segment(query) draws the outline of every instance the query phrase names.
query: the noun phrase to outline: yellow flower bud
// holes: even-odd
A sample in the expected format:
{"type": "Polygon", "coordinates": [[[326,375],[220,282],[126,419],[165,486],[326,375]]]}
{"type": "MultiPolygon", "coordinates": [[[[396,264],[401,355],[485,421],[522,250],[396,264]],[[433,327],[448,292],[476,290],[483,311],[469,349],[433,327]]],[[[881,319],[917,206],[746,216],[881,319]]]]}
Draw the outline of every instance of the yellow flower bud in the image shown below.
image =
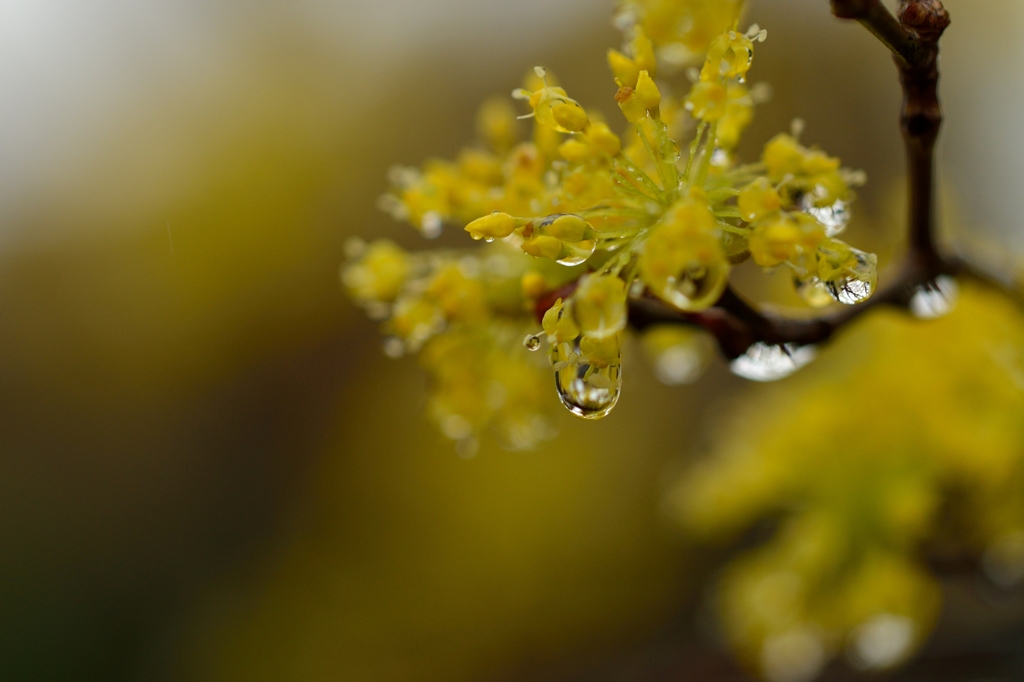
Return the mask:
{"type": "Polygon", "coordinates": [[[571,138],[562,143],[559,147],[559,154],[566,160],[572,162],[582,162],[587,160],[592,157],[592,148],[584,142],[575,138],[571,138]]]}
{"type": "MultiPolygon", "coordinates": [[[[578,102],[568,97],[566,92],[562,87],[545,86],[531,92],[525,89],[518,89],[513,92],[513,98],[527,100],[533,111],[533,115],[541,126],[563,133],[578,132],[583,130],[588,122],[586,113],[578,102]]],[[[535,74],[546,82],[546,72],[538,66],[535,74]]]]}
{"type": "Polygon", "coordinates": [[[646,70],[644,70],[639,73],[638,81],[635,90],[636,95],[648,110],[656,117],[661,101],[661,94],[657,86],[646,70]]]}
{"type": "Polygon", "coordinates": [[[442,268],[435,274],[427,288],[427,296],[436,303],[443,316],[448,320],[460,320],[479,319],[485,315],[487,309],[483,289],[479,280],[468,278],[457,264],[451,264],[442,268]]]}
{"type": "Polygon", "coordinates": [[[769,179],[776,182],[780,181],[786,175],[794,175],[800,172],[806,150],[791,136],[787,134],[778,134],[766,144],[761,159],[766,166],[769,179]]]}
{"type": "Polygon", "coordinates": [[[717,82],[702,82],[695,83],[686,101],[686,107],[693,117],[704,121],[711,122],[721,119],[726,112],[727,90],[725,86],[717,82]]]}
{"type": "Polygon", "coordinates": [[[469,223],[465,228],[474,240],[486,239],[488,241],[495,239],[502,239],[512,234],[516,227],[516,219],[505,213],[495,211],[490,214],[477,219],[469,223]]]}
{"type": "Polygon", "coordinates": [[[638,25],[633,30],[633,35],[629,45],[634,61],[640,70],[645,70],[653,76],[656,72],[657,66],[657,61],[653,43],[644,31],[643,27],[638,25]]]}
{"type": "Polygon", "coordinates": [[[591,125],[584,134],[585,138],[589,144],[609,156],[616,156],[621,150],[621,143],[618,136],[610,130],[607,124],[599,122],[591,125]]]}
{"type": "Polygon", "coordinates": [[[358,261],[344,268],[342,275],[343,281],[357,300],[364,302],[378,301],[389,302],[393,300],[400,294],[409,270],[408,256],[399,246],[388,240],[378,240],[367,247],[358,261]]]}
{"type": "Polygon", "coordinates": [[[534,299],[538,298],[546,292],[548,288],[547,283],[543,275],[535,271],[529,271],[524,273],[521,279],[521,289],[523,297],[529,299],[534,299]]]}
{"type": "Polygon", "coordinates": [[[776,220],[755,225],[749,240],[750,253],[755,263],[762,267],[773,267],[787,261],[796,263],[800,255],[809,256],[825,236],[823,227],[812,218],[802,213],[794,216],[781,216],[776,220]]]}
{"type": "Polygon", "coordinates": [[[559,127],[560,132],[578,132],[583,130],[588,123],[588,118],[584,109],[576,102],[569,100],[555,103],[551,108],[551,112],[555,121],[559,127]]]}
{"type": "Polygon", "coordinates": [[[579,242],[585,239],[590,226],[586,221],[578,216],[570,214],[563,214],[547,217],[539,223],[538,227],[543,234],[556,238],[564,242],[579,242]]]}
{"type": "Polygon", "coordinates": [[[638,123],[648,116],[647,107],[643,102],[636,94],[633,88],[626,86],[621,86],[615,96],[615,100],[619,106],[626,119],[631,123],[638,123]]]}
{"type": "Polygon", "coordinates": [[[562,243],[558,238],[543,235],[539,235],[529,239],[525,240],[521,247],[524,252],[532,256],[547,258],[553,260],[558,260],[562,253],[562,243]]]}
{"type": "Polygon", "coordinates": [[[738,197],[738,207],[743,219],[749,222],[753,222],[781,209],[782,201],[777,191],[766,178],[760,177],[751,183],[741,191],[738,197]]]}
{"type": "Polygon", "coordinates": [[[505,154],[516,145],[517,137],[517,125],[515,109],[506,97],[494,97],[485,101],[481,106],[477,115],[477,128],[481,137],[485,140],[494,152],[500,154],[505,154]]]}
{"type": "Polygon", "coordinates": [[[573,295],[573,316],[582,334],[598,339],[603,339],[613,335],[622,330],[627,322],[627,310],[626,306],[627,296],[625,282],[616,276],[591,274],[584,277],[573,295]]]}
{"type": "Polygon", "coordinates": [[[744,78],[751,65],[753,54],[753,43],[751,39],[734,31],[730,31],[720,35],[712,41],[708,49],[707,58],[701,72],[700,77],[702,81],[716,81],[721,79],[744,78]]]}
{"type": "Polygon", "coordinates": [[[639,67],[634,60],[618,51],[613,49],[609,49],[607,57],[609,66],[616,79],[625,85],[631,87],[635,87],[640,71],[639,67]]]}
{"type": "Polygon", "coordinates": [[[738,144],[741,134],[751,122],[753,117],[753,106],[754,102],[746,86],[738,83],[730,83],[727,88],[727,101],[724,116],[720,119],[717,129],[718,146],[731,151],[738,144]]]}
{"type": "Polygon", "coordinates": [[[603,338],[584,335],[581,339],[579,345],[581,354],[585,357],[589,364],[599,368],[605,368],[620,361],[620,344],[618,336],[614,334],[603,338]]]}
{"type": "Polygon", "coordinates": [[[542,320],[542,327],[552,345],[573,341],[581,334],[568,307],[562,299],[558,299],[553,306],[546,311],[542,320]]]}
{"type": "Polygon", "coordinates": [[[716,233],[716,220],[700,193],[694,193],[672,207],[650,233],[639,261],[640,277],[654,294],[681,309],[691,311],[704,309],[717,301],[728,280],[729,266],[716,233]]]}
{"type": "Polygon", "coordinates": [[[476,149],[465,149],[458,156],[458,167],[460,172],[469,179],[491,186],[500,185],[504,179],[501,160],[493,154],[476,149]]]}

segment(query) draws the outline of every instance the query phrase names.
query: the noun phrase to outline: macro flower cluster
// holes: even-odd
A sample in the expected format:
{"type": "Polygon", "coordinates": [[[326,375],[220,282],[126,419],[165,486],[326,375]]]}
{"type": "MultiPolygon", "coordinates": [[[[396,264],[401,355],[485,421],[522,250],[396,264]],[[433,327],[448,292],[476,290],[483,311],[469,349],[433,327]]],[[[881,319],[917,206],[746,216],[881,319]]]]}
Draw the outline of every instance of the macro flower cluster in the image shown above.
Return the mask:
{"type": "MultiPolygon", "coordinates": [[[[762,268],[786,272],[808,305],[858,304],[875,290],[877,259],[837,239],[850,218],[849,205],[864,174],[843,168],[839,160],[800,141],[800,125],[767,141],[759,160],[743,164],[734,150],[767,88],[747,84],[756,46],[767,38],[760,27],[739,30],[743,2],[726,0],[637,0],[622,3],[615,18],[625,37],[622,49],[607,52],[616,105],[625,121],[611,122],[572,98],[551,72],[536,67],[511,97],[488,100],[478,113],[479,143],[462,151],[454,160],[431,160],[419,168],[395,168],[383,208],[432,239],[448,224],[462,229],[485,246],[452,252],[407,253],[389,241],[354,244],[342,277],[354,298],[383,323],[389,355],[417,354],[433,380],[432,412],[446,434],[461,441],[494,427],[506,445],[525,448],[551,430],[538,408],[530,358],[521,351],[545,348],[561,403],[580,418],[605,417],[618,401],[622,382],[621,353],[631,299],[651,296],[680,311],[695,313],[714,306],[726,289],[733,266],[749,259],[762,268]],[[529,138],[520,137],[520,118],[533,123],[529,138]],[[669,81],[661,76],[675,67],[678,77],[669,81]]],[[[753,379],[777,379],[802,364],[812,350],[758,346],[732,364],[735,372],[753,379]]]]}

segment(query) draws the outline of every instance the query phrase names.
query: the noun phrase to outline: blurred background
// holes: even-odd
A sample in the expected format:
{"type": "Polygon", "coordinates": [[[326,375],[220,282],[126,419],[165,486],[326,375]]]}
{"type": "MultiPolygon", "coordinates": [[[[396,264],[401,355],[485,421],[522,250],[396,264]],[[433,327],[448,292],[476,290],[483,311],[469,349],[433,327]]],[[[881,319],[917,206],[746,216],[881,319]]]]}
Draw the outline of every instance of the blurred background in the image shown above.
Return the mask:
{"type": "MultiPolygon", "coordinates": [[[[612,1],[525,0],[515,3],[394,0],[152,0],[0,0],[0,494],[0,680],[747,680],[716,635],[706,595],[727,549],[694,543],[665,510],[664,498],[685,467],[715,449],[737,408],[787,391],[746,384],[719,362],[693,387],[666,387],[637,353],[627,366],[626,390],[614,415],[596,424],[560,417],[558,438],[533,451],[510,453],[485,442],[475,459],[462,460],[423,416],[424,380],[414,361],[385,358],[377,329],[342,294],[337,275],[348,236],[386,236],[418,249],[420,238],[376,209],[389,166],[452,154],[471,137],[477,102],[512,89],[535,63],[550,66],[580,101],[613,112],[604,51],[622,40],[611,26],[612,1]]],[[[896,118],[900,96],[890,59],[862,29],[833,20],[823,0],[759,0],[748,15],[770,31],[751,76],[772,83],[774,94],[746,135],[746,157],[798,115],[807,121],[805,138],[869,173],[850,238],[891,254],[898,238],[890,219],[904,168],[896,118]]],[[[1024,252],[1021,126],[1024,6],[1016,0],[947,0],[954,22],[943,44],[943,92],[947,116],[940,154],[947,215],[959,240],[995,267],[1010,268],[1024,252]]],[[[943,579],[944,601],[932,645],[897,676],[921,679],[1021,679],[1024,613],[1012,594],[996,602],[978,595],[972,576],[943,579]]],[[[824,674],[844,680],[852,669],[832,666],[824,674]]]]}

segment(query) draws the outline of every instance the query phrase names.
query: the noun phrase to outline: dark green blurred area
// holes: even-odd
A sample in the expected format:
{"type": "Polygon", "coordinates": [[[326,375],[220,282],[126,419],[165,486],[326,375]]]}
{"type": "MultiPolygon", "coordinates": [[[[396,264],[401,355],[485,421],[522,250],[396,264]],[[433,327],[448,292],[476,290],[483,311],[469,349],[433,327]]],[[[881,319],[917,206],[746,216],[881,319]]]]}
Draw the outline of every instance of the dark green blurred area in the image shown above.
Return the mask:
{"type": "MultiPolygon", "coordinates": [[[[612,111],[603,53],[618,38],[604,20],[611,8],[594,6],[593,15],[549,40],[523,45],[524,58],[463,52],[457,44],[410,53],[403,68],[377,79],[373,59],[323,41],[281,7],[223,36],[232,58],[190,78],[154,84],[131,103],[114,103],[89,155],[61,165],[4,213],[9,242],[0,261],[0,680],[421,680],[574,679],[673,631],[688,633],[712,558],[687,547],[660,509],[662,492],[683,462],[706,449],[732,396],[747,388],[718,365],[694,388],[671,389],[657,384],[636,352],[631,353],[621,407],[596,425],[561,418],[559,438],[534,452],[509,454],[486,443],[475,460],[462,461],[422,416],[423,380],[412,360],[386,360],[376,330],[344,297],[337,276],[347,237],[389,235],[412,247],[419,239],[374,208],[389,166],[451,153],[470,138],[475,104],[489,94],[511,90],[534,62],[549,65],[580,100],[612,111]]],[[[748,134],[747,155],[798,114],[808,120],[807,138],[870,173],[863,216],[851,232],[884,251],[896,238],[876,223],[902,167],[894,118],[899,94],[886,56],[854,29],[821,21],[825,3],[763,3],[751,16],[771,31],[753,72],[776,92],[748,134]]]]}

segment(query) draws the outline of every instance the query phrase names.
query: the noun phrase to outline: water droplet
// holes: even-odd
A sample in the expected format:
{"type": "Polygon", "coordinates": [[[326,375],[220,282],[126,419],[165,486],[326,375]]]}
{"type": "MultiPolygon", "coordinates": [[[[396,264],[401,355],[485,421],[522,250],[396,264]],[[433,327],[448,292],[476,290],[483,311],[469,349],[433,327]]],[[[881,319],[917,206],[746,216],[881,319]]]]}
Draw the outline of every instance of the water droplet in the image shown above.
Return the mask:
{"type": "Polygon", "coordinates": [[[849,655],[855,665],[861,669],[876,670],[892,667],[906,659],[916,641],[916,624],[905,616],[884,613],[876,616],[857,627],[851,635],[849,655]]]}
{"type": "Polygon", "coordinates": [[[794,286],[797,292],[806,303],[811,306],[817,308],[827,306],[833,302],[833,297],[829,289],[816,277],[812,277],[806,279],[794,278],[794,286]]]}
{"type": "Polygon", "coordinates": [[[947,275],[940,275],[932,281],[921,285],[916,289],[912,296],[909,304],[912,315],[919,319],[935,319],[947,315],[954,307],[959,294],[959,288],[954,278],[947,275]]]}
{"type": "Polygon", "coordinates": [[[542,334],[532,334],[526,336],[523,342],[524,347],[531,352],[536,351],[541,347],[542,341],[542,334]]]}
{"type": "Polygon", "coordinates": [[[836,236],[843,232],[849,223],[851,216],[848,203],[842,200],[837,200],[829,206],[815,206],[816,197],[814,192],[803,194],[801,201],[801,209],[816,219],[825,229],[826,235],[831,238],[836,236]]]}
{"type": "Polygon", "coordinates": [[[728,281],[729,265],[726,260],[706,265],[694,263],[682,272],[679,277],[670,277],[660,295],[663,300],[683,310],[691,310],[702,309],[715,302],[721,295],[728,281]]]}
{"type": "Polygon", "coordinates": [[[588,260],[595,253],[597,246],[596,240],[588,240],[574,243],[567,242],[563,242],[563,256],[557,260],[557,263],[568,266],[573,266],[581,264],[588,260]]]}
{"type": "Polygon", "coordinates": [[[566,343],[559,344],[552,349],[551,362],[556,371],[555,376],[556,387],[560,400],[569,411],[582,418],[592,420],[600,419],[608,415],[617,403],[621,390],[621,364],[617,361],[604,367],[589,364],[588,359],[580,354],[579,339],[572,344],[566,343]]]}
{"type": "Polygon", "coordinates": [[[865,253],[855,249],[850,249],[854,262],[852,266],[846,268],[843,275],[825,284],[830,294],[836,301],[848,305],[860,303],[870,297],[874,290],[877,282],[877,257],[873,254],[865,253]]]}
{"type": "Polygon", "coordinates": [[[817,349],[812,345],[799,346],[795,344],[776,345],[757,342],[749,347],[745,353],[732,361],[729,367],[734,374],[752,381],[769,382],[786,378],[813,361],[817,355],[817,349]]]}

